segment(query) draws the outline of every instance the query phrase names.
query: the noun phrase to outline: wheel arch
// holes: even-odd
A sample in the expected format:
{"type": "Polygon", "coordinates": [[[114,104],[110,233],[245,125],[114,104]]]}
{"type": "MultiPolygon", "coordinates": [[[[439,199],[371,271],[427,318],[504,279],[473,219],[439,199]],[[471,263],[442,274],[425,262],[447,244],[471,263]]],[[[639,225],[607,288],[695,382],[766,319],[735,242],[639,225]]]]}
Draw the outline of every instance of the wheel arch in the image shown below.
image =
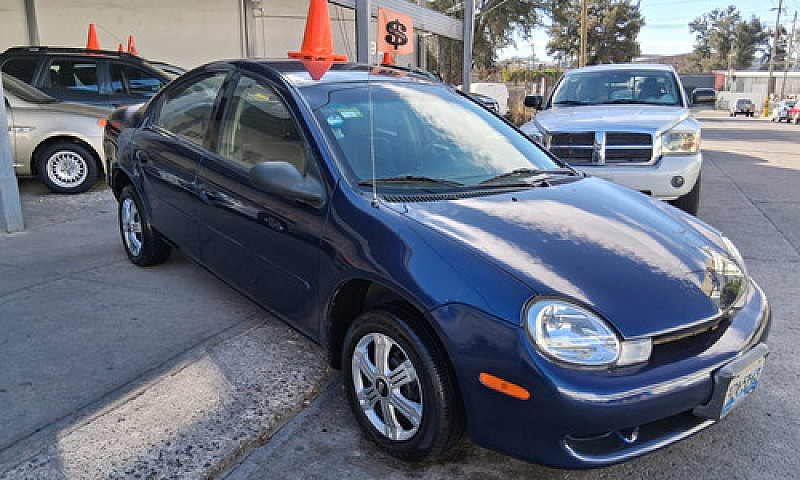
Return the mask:
{"type": "Polygon", "coordinates": [[[59,143],[73,143],[79,145],[87,150],[92,156],[92,158],[98,170],[98,177],[105,176],[105,169],[99,152],[92,146],[90,142],[75,136],[62,134],[49,137],[41,141],[35,148],[31,154],[30,162],[32,175],[36,176],[40,173],[38,163],[39,156],[48,148],[53,145],[59,143]]]}
{"type": "Polygon", "coordinates": [[[452,370],[452,365],[448,351],[438,332],[421,304],[393,287],[377,281],[365,278],[351,278],[339,284],[328,304],[323,341],[328,353],[328,360],[331,366],[337,369],[341,368],[341,358],[344,340],[350,326],[360,314],[369,310],[381,307],[389,308],[396,312],[400,312],[415,318],[414,326],[426,330],[437,343],[436,347],[443,351],[452,370]]]}

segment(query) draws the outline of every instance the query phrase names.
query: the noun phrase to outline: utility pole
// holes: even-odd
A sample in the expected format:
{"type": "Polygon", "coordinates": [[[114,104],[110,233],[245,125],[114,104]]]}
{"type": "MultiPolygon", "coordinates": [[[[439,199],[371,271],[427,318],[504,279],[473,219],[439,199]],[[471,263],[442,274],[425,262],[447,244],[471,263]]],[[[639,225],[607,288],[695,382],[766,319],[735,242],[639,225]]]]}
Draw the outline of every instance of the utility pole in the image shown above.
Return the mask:
{"type": "Polygon", "coordinates": [[[765,117],[769,115],[769,104],[773,91],[773,84],[774,62],[777,50],[777,44],[779,36],[780,26],[780,16],[782,8],[782,0],[779,0],[779,6],[777,7],[777,11],[775,33],[770,55],[767,94],[764,105],[763,116],[765,117]]]}
{"type": "Polygon", "coordinates": [[[581,19],[580,42],[580,52],[579,67],[583,67],[586,66],[587,32],[587,0],[582,0],[581,19]]]}
{"type": "Polygon", "coordinates": [[[787,76],[789,65],[789,55],[791,54],[793,46],[793,40],[795,35],[795,31],[797,16],[797,11],[795,11],[792,26],[791,34],[789,38],[789,42],[786,54],[784,61],[784,68],[782,84],[780,92],[780,98],[784,98],[785,88],[787,76]]]}

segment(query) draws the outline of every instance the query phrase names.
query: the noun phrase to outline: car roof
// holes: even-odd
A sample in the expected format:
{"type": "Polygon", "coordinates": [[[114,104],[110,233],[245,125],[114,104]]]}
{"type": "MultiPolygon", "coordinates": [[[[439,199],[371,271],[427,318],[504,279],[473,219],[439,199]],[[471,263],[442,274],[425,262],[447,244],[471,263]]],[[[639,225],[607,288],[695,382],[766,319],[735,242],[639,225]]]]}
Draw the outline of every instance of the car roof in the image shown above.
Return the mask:
{"type": "Polygon", "coordinates": [[[129,53],[106,50],[92,50],[80,48],[64,47],[38,46],[17,46],[9,48],[4,52],[0,56],[4,57],[11,56],[24,56],[28,55],[39,56],[45,55],[58,56],[77,56],[84,57],[89,56],[103,58],[121,59],[138,63],[148,63],[145,59],[129,53]]]}
{"type": "Polygon", "coordinates": [[[566,73],[567,75],[585,72],[610,71],[647,70],[667,72],[675,72],[674,68],[670,65],[659,64],[633,63],[627,63],[625,64],[605,64],[588,66],[571,70],[566,73]]]}
{"type": "Polygon", "coordinates": [[[350,62],[332,64],[329,70],[318,80],[313,80],[302,61],[291,59],[238,59],[211,63],[206,66],[223,65],[228,64],[254,71],[270,71],[280,74],[293,86],[300,88],[312,85],[353,82],[365,82],[369,79],[379,79],[383,81],[392,81],[422,83],[438,85],[444,85],[440,82],[435,81],[425,75],[404,69],[396,68],[390,66],[372,65],[350,62]]]}

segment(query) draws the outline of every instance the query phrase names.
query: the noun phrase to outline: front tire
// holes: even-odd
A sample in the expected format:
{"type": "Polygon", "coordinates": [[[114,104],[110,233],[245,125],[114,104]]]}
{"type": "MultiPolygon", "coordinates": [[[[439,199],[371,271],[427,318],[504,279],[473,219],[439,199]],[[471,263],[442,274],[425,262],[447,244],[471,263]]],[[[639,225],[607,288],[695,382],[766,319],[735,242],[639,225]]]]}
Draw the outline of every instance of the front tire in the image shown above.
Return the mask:
{"type": "Polygon", "coordinates": [[[39,175],[44,184],[53,191],[59,193],[80,193],[89,189],[98,178],[98,168],[94,157],[90,151],[80,144],[67,142],[59,142],[45,148],[37,154],[37,167],[39,175]]]}
{"type": "Polygon", "coordinates": [[[344,343],[342,363],[349,404],[360,426],[373,441],[392,456],[408,461],[421,461],[433,458],[447,451],[462,437],[465,426],[463,407],[454,375],[444,352],[430,333],[419,325],[422,320],[406,311],[398,308],[369,311],[358,317],[349,330],[344,343]]]}
{"type": "Polygon", "coordinates": [[[692,215],[696,216],[699,210],[701,183],[701,177],[699,174],[696,182],[690,191],[686,194],[670,202],[671,204],[692,215]]]}
{"type": "Polygon", "coordinates": [[[132,185],[128,185],[122,191],[119,198],[119,204],[118,215],[120,232],[126,253],[131,262],[139,266],[148,266],[162,263],[169,257],[171,248],[152,227],[149,217],[142,204],[141,199],[132,185]]]}

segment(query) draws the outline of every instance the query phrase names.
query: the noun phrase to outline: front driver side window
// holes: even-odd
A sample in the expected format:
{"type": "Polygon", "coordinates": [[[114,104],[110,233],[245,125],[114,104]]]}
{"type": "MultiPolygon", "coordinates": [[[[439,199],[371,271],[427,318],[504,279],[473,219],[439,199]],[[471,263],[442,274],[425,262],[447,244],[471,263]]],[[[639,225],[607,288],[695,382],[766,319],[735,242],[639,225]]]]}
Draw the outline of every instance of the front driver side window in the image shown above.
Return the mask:
{"type": "Polygon", "coordinates": [[[295,166],[303,176],[307,171],[306,149],[296,123],[289,110],[281,98],[272,87],[248,77],[241,77],[223,118],[221,140],[219,146],[219,155],[248,169],[261,162],[270,161],[285,161],[295,166]]]}
{"type": "Polygon", "coordinates": [[[227,74],[223,72],[205,77],[172,90],[162,99],[160,107],[153,120],[154,124],[184,139],[201,146],[203,145],[209,121],[217,96],[227,74]]]}

